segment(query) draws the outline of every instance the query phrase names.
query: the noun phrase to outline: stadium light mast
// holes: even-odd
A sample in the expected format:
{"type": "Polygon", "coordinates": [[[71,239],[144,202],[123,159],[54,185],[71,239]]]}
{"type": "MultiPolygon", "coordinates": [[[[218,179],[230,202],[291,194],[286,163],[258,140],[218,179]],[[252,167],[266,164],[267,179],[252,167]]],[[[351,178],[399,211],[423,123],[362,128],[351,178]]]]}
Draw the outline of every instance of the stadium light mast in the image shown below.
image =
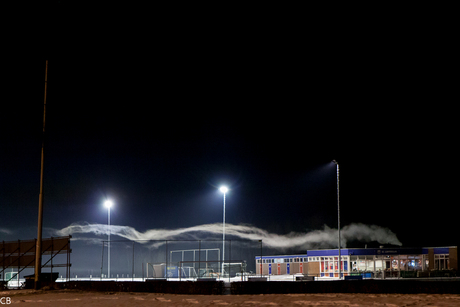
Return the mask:
{"type": "Polygon", "coordinates": [[[221,273],[223,276],[224,268],[225,250],[225,207],[226,193],[228,192],[228,188],[224,186],[223,186],[219,189],[223,194],[223,236],[222,261],[222,269],[221,273]]]}
{"type": "Polygon", "coordinates": [[[104,203],[104,205],[107,209],[108,207],[108,278],[110,278],[110,236],[111,232],[110,223],[110,210],[113,204],[112,201],[108,200],[107,199],[104,203]]]}
{"type": "Polygon", "coordinates": [[[340,223],[340,212],[339,193],[339,165],[337,161],[335,160],[331,161],[335,164],[336,164],[337,174],[337,201],[338,221],[338,259],[339,275],[339,279],[341,279],[342,272],[341,271],[341,242],[340,223]]]}
{"type": "Polygon", "coordinates": [[[41,286],[40,282],[41,280],[41,264],[42,260],[41,256],[42,252],[42,242],[43,206],[43,202],[44,164],[44,154],[45,132],[46,103],[47,93],[47,86],[48,64],[48,60],[46,60],[45,65],[45,76],[44,99],[43,124],[42,142],[41,153],[41,163],[40,180],[39,201],[38,220],[37,231],[37,235],[35,255],[34,278],[34,287],[37,291],[41,286]]]}

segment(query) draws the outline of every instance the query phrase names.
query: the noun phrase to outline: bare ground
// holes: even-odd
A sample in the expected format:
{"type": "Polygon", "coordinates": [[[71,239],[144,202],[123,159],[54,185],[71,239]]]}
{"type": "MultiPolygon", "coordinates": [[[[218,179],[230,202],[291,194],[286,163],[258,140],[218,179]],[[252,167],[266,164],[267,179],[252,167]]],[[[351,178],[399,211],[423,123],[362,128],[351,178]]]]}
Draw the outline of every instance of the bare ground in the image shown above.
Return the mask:
{"type": "Polygon", "coordinates": [[[337,294],[275,294],[253,295],[185,295],[150,293],[101,292],[93,292],[74,290],[50,290],[46,291],[24,290],[0,291],[1,302],[5,305],[7,301],[13,306],[105,306],[109,307],[118,306],[233,306],[460,306],[460,295],[456,294],[337,294]]]}

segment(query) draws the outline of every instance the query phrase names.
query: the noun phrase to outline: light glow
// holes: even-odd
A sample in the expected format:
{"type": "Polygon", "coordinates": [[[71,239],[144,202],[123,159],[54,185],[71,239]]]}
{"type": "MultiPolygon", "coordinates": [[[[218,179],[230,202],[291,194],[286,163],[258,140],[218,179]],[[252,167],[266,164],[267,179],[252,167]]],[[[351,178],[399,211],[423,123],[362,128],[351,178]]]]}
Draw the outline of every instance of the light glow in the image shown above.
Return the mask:
{"type": "Polygon", "coordinates": [[[104,203],[104,206],[108,208],[111,208],[113,204],[112,201],[108,200],[107,199],[104,203]]]}
{"type": "Polygon", "coordinates": [[[224,192],[224,194],[228,192],[228,188],[224,186],[223,186],[219,189],[223,194],[224,192]]]}

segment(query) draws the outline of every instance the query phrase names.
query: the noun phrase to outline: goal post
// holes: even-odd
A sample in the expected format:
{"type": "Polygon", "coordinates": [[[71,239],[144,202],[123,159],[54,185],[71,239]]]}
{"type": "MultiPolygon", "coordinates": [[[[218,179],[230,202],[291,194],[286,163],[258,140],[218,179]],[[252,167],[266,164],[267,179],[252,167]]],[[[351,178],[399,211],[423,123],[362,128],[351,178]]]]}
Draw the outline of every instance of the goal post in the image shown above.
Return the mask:
{"type": "MultiPolygon", "coordinates": [[[[214,260],[210,261],[180,261],[178,271],[183,273],[183,268],[192,269],[195,267],[193,266],[187,266],[187,264],[194,264],[199,263],[199,270],[197,273],[194,269],[193,271],[197,279],[198,278],[214,278],[218,279],[223,278],[230,278],[238,275],[239,272],[244,273],[245,265],[243,261],[239,260],[229,261],[225,261],[222,266],[222,261],[218,260],[214,260]],[[223,272],[221,272],[221,268],[223,268],[223,272]]],[[[183,276],[181,273],[178,277],[180,280],[183,276]]],[[[188,279],[189,278],[194,278],[189,275],[188,279]]]]}

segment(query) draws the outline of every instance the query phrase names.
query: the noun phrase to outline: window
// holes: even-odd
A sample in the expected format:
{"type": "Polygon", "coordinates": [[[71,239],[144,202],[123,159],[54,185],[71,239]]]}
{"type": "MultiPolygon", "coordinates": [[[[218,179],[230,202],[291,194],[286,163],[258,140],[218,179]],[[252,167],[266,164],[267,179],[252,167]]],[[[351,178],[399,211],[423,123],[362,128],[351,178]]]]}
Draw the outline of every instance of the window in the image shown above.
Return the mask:
{"type": "Polygon", "coordinates": [[[434,269],[437,270],[442,270],[449,269],[449,255],[447,254],[440,254],[438,255],[434,255],[435,261],[434,269]]]}

